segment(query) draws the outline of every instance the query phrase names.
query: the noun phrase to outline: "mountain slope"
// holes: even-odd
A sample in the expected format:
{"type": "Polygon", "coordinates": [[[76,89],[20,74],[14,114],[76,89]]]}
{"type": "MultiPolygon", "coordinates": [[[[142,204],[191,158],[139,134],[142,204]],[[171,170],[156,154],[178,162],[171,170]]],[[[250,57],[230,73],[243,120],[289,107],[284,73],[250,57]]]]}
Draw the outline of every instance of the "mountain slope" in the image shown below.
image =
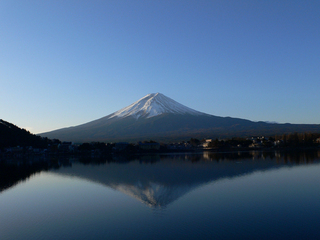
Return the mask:
{"type": "Polygon", "coordinates": [[[320,132],[320,125],[284,124],[272,124],[264,122],[253,122],[248,120],[228,117],[222,117],[205,114],[189,108],[159,93],[148,95],[134,103],[116,112],[99,119],[80,125],[73,127],[65,128],[41,134],[41,136],[63,140],[78,142],[99,141],[134,141],[151,139],[156,140],[181,140],[188,139],[192,137],[203,138],[244,136],[257,135],[265,135],[280,134],[292,132],[320,132]]]}

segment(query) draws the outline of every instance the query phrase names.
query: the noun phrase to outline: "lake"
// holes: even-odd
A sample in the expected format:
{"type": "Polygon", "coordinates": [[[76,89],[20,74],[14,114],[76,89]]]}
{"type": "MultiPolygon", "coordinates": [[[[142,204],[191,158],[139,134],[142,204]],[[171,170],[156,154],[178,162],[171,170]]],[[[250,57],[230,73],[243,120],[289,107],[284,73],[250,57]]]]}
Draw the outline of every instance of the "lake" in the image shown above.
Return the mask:
{"type": "Polygon", "coordinates": [[[308,152],[254,152],[186,154],[137,156],[132,158],[118,157],[111,159],[53,158],[46,161],[35,159],[13,159],[0,161],[1,184],[0,189],[0,239],[157,239],[320,239],[320,152],[310,151],[308,152]]]}

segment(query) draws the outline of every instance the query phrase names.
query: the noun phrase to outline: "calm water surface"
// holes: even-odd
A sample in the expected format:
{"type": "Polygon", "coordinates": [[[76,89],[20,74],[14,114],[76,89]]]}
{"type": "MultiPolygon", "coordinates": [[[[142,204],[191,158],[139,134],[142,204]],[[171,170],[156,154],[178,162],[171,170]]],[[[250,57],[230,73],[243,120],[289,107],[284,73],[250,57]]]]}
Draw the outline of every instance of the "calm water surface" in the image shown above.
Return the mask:
{"type": "Polygon", "coordinates": [[[182,154],[170,155],[138,156],[133,159],[96,160],[70,159],[56,159],[44,162],[27,160],[0,161],[1,176],[0,195],[0,239],[179,239],[316,239],[320,239],[320,160],[320,152],[272,153],[251,152],[250,153],[216,154],[207,153],[190,155],[182,154]]]}

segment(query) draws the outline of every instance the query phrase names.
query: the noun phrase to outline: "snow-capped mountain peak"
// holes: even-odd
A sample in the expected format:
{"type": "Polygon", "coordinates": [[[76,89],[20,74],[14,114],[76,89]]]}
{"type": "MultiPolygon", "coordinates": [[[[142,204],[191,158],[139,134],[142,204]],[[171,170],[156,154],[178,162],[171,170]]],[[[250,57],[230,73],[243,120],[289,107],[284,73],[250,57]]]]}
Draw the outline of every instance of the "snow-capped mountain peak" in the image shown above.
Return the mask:
{"type": "Polygon", "coordinates": [[[137,118],[144,117],[149,118],[166,113],[182,114],[201,115],[205,114],[187,107],[160,93],[153,93],[147,95],[139,100],[128,106],[110,115],[109,119],[116,117],[122,117],[120,118],[131,116],[137,118]]]}

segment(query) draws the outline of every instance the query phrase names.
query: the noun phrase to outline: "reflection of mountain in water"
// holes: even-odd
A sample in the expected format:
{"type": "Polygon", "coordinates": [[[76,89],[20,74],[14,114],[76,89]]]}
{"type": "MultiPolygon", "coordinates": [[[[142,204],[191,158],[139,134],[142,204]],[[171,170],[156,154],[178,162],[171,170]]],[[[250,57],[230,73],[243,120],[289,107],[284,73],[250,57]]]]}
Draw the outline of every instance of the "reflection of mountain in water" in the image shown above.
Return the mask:
{"type": "Polygon", "coordinates": [[[202,185],[219,180],[237,177],[259,171],[271,170],[276,168],[286,166],[269,159],[267,160],[253,161],[249,159],[238,161],[225,161],[219,162],[202,160],[194,162],[188,160],[164,158],[157,162],[152,164],[144,164],[138,161],[132,161],[125,164],[111,163],[103,165],[90,165],[85,166],[75,162],[71,168],[65,168],[51,171],[56,174],[72,176],[86,180],[99,183],[105,186],[110,187],[131,196],[152,207],[164,207],[190,191],[202,185]]]}
{"type": "Polygon", "coordinates": [[[162,207],[167,205],[180,197],[189,191],[194,187],[190,186],[165,186],[158,183],[151,182],[147,185],[143,185],[139,182],[134,185],[115,185],[111,187],[122,192],[139,200],[149,206],[154,207],[158,207],[156,206],[162,207]]]}
{"type": "Polygon", "coordinates": [[[4,190],[9,189],[22,182],[27,180],[32,175],[45,171],[50,171],[55,174],[72,176],[89,181],[95,182],[122,192],[137,199],[151,207],[164,207],[180,197],[198,187],[207,183],[248,174],[252,174],[254,172],[272,170],[276,168],[294,166],[318,161],[320,156],[320,152],[316,151],[309,151],[307,152],[289,152],[285,153],[275,152],[266,153],[262,152],[216,153],[170,155],[162,156],[139,156],[139,159],[131,161],[125,158],[113,158],[112,163],[106,163],[107,160],[99,159],[82,159],[81,163],[71,159],[61,158],[44,160],[36,159],[14,159],[0,160],[0,195],[4,190]]]}

